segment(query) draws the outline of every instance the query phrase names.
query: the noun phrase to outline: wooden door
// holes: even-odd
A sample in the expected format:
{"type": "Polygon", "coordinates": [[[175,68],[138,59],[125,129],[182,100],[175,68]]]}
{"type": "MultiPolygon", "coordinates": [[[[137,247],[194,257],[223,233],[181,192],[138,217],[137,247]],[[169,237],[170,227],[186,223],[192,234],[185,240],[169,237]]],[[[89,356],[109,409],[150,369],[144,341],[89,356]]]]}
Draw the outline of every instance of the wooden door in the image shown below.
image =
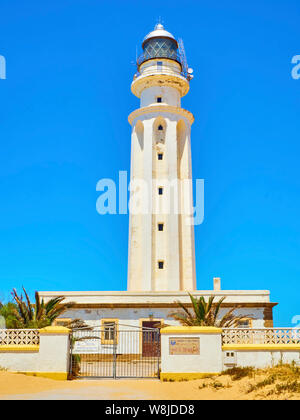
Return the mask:
{"type": "Polygon", "coordinates": [[[143,321],[142,326],[143,326],[142,337],[142,357],[159,357],[161,352],[160,347],[160,330],[156,328],[160,327],[160,322],[156,321],[143,321]]]}

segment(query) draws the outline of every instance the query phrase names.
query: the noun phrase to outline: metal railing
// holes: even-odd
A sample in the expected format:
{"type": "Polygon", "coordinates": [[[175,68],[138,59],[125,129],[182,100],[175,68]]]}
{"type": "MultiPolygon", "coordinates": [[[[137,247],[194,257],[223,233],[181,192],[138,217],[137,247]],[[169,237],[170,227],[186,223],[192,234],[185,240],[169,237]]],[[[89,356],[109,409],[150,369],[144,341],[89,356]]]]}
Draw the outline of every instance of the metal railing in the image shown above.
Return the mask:
{"type": "Polygon", "coordinates": [[[223,329],[222,338],[223,345],[236,344],[300,344],[300,328],[267,328],[257,329],[231,328],[229,329],[223,329]]]}
{"type": "Polygon", "coordinates": [[[36,329],[1,329],[0,332],[0,346],[3,345],[38,345],[39,343],[39,331],[36,329]]]}

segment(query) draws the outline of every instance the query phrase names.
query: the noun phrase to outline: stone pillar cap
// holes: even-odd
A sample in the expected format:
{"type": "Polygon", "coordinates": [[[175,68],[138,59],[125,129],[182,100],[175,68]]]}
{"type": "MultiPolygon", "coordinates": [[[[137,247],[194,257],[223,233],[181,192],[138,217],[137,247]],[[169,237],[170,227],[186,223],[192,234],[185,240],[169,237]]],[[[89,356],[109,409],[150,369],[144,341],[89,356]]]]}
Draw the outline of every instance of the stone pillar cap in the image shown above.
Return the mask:
{"type": "Polygon", "coordinates": [[[41,329],[39,329],[39,334],[41,335],[45,334],[50,335],[50,334],[55,335],[67,335],[70,333],[70,329],[60,326],[48,326],[41,329]]]}

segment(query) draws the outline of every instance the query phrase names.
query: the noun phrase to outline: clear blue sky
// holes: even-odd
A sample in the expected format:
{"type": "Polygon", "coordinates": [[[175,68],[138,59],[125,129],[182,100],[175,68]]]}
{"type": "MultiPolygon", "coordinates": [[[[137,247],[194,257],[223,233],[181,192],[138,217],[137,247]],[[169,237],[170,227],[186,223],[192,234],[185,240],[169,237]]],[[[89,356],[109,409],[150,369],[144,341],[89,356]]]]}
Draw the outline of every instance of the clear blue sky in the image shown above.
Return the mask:
{"type": "Polygon", "coordinates": [[[167,29],[184,40],[189,63],[195,73],[190,92],[183,100],[183,107],[194,113],[196,119],[192,130],[193,178],[205,178],[205,220],[195,231],[196,243],[197,281],[199,289],[211,289],[213,276],[221,276],[223,289],[270,289],[272,301],[281,303],[275,310],[275,325],[289,326],[294,315],[299,314],[300,250],[300,208],[299,143],[300,80],[292,80],[291,73],[293,56],[300,53],[300,0],[203,1],[151,0],[126,1],[76,0],[0,0],[0,53],[7,59],[7,80],[0,80],[0,171],[1,193],[0,222],[0,297],[8,299],[11,288],[24,286],[29,290],[126,290],[127,269],[128,215],[100,216],[95,210],[97,181],[104,177],[117,179],[118,171],[130,169],[130,128],[126,116],[140,104],[130,91],[136,48],[161,15],[167,29]]]}

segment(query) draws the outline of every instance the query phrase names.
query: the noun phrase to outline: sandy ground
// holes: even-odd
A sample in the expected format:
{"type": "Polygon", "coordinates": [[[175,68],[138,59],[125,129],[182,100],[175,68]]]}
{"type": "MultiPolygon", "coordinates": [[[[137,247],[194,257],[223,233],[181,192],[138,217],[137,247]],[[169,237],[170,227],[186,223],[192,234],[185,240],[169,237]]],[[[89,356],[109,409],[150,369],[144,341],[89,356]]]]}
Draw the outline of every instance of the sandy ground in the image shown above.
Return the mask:
{"type": "MultiPolygon", "coordinates": [[[[266,396],[271,388],[267,386],[259,392],[247,392],[251,383],[255,383],[254,379],[244,378],[238,381],[232,381],[230,377],[226,375],[221,376],[214,379],[207,379],[184,382],[162,382],[150,379],[148,380],[92,380],[58,381],[42,378],[33,377],[5,372],[0,372],[0,399],[24,399],[22,400],[32,399],[36,400],[40,399],[57,400],[61,399],[76,400],[80,399],[111,400],[147,400],[154,399],[187,400],[185,399],[208,400],[267,399],[296,399],[300,400],[300,394],[283,393],[266,396]]],[[[256,378],[256,382],[262,378],[256,378]]]]}

